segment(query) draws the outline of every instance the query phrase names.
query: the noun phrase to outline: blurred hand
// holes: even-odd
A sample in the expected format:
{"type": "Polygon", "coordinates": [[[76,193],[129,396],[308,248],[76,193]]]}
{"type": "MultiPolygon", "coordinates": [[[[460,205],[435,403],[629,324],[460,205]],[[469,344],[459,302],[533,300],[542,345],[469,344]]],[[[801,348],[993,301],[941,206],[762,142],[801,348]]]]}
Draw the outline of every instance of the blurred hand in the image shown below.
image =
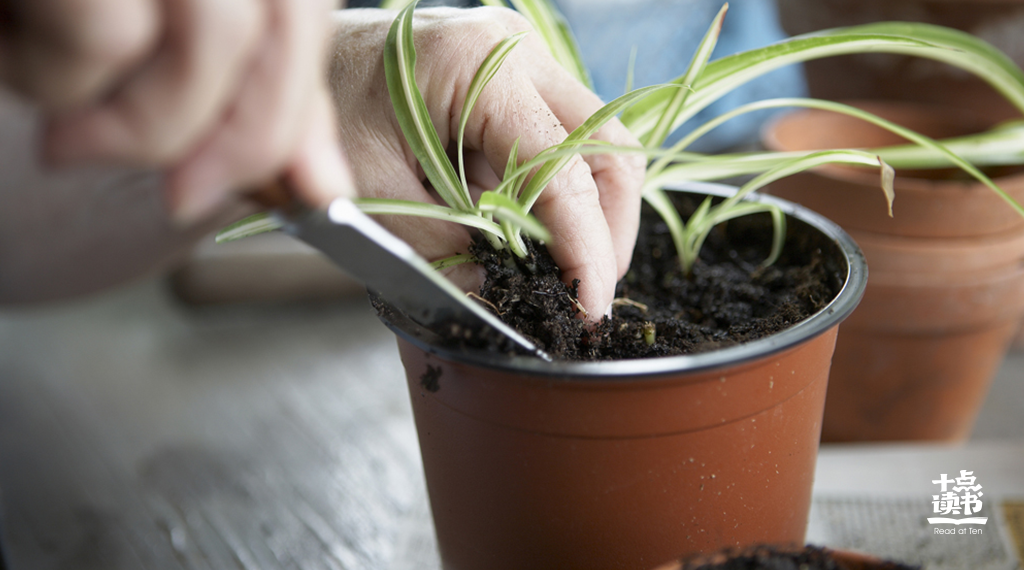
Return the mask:
{"type": "Polygon", "coordinates": [[[306,201],[318,206],[338,195],[351,195],[351,181],[335,133],[333,113],[323,76],[324,51],[330,24],[330,0],[36,0],[8,2],[0,11],[0,80],[41,108],[48,122],[43,140],[45,158],[52,164],[103,162],[159,167],[167,172],[166,193],[173,216],[184,226],[211,215],[237,191],[246,189],[284,171],[292,176],[306,201]]]}
{"type": "MultiPolygon", "coordinates": [[[[567,281],[581,279],[580,298],[592,321],[599,319],[610,305],[616,281],[627,271],[638,229],[644,159],[638,156],[596,155],[574,159],[545,190],[532,210],[553,234],[549,249],[567,281]]],[[[382,59],[384,41],[395,13],[378,10],[348,10],[336,12],[330,79],[342,136],[360,195],[440,203],[424,186],[424,175],[405,141],[389,101],[382,59]]],[[[496,187],[514,141],[521,136],[519,155],[522,161],[559,142],[603,105],[601,101],[554,61],[535,33],[529,35],[519,44],[484,91],[471,114],[465,137],[467,176],[474,191],[496,187]]],[[[429,9],[417,10],[414,24],[417,54],[417,81],[443,145],[456,138],[465,92],[480,63],[497,43],[514,33],[531,28],[525,19],[510,9],[480,8],[471,10],[429,9]]],[[[466,229],[453,223],[390,215],[380,221],[431,261],[466,251],[471,237],[466,229]]],[[[617,119],[604,127],[593,137],[618,145],[640,145],[617,119]]],[[[479,270],[463,264],[448,275],[466,289],[480,286],[479,270]]]]}

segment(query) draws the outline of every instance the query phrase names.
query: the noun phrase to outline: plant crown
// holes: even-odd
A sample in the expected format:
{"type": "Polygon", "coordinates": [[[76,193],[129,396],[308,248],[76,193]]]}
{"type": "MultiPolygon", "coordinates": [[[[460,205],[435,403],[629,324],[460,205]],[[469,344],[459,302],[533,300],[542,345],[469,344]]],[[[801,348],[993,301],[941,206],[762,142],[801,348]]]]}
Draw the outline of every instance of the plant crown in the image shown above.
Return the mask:
{"type": "MultiPolygon", "coordinates": [[[[521,233],[543,241],[551,235],[529,212],[546,185],[576,154],[641,153],[649,159],[642,196],[666,222],[674,241],[683,271],[688,273],[697,260],[702,244],[714,226],[735,217],[764,212],[771,214],[774,230],[772,249],[765,266],[778,259],[785,237],[785,214],[776,206],[744,200],[749,194],[782,177],[829,163],[879,167],[881,185],[892,212],[894,168],[927,168],[956,165],[997,193],[1024,217],[1024,208],[974,165],[1024,163],[1024,122],[1010,123],[976,135],[938,142],[857,108],[834,102],[803,98],[770,99],[750,103],[723,114],[695,128],[666,149],[661,145],[686,121],[731,90],[779,67],[819,58],[853,53],[876,52],[916,55],[954,65],[978,75],[1024,112],[1024,73],[1001,52],[969,34],[928,24],[895,22],[840,28],[790,38],[779,43],[710,61],[729,6],[724,4],[700,43],[685,74],[666,84],[633,89],[601,108],[563,141],[520,163],[517,141],[512,149],[500,185],[473,202],[466,180],[463,153],[463,136],[473,105],[525,33],[515,34],[498,43],[481,64],[468,88],[459,123],[454,166],[434,129],[415,79],[416,54],[412,31],[415,0],[387,0],[387,7],[401,8],[389,32],[383,55],[389,92],[403,134],[444,205],[385,199],[355,199],[365,213],[422,216],[461,223],[479,230],[495,249],[508,249],[519,258],[527,255],[521,233]],[[687,151],[688,147],[706,133],[734,117],[757,110],[785,107],[815,108],[855,116],[904,137],[913,144],[866,150],[853,149],[798,152],[759,152],[711,155],[687,151]],[[751,177],[733,196],[713,206],[710,197],[684,222],[665,190],[672,182],[721,180],[740,176],[751,177]],[[601,126],[616,116],[639,138],[643,148],[618,147],[589,139],[601,126]]],[[[531,23],[556,60],[584,85],[590,86],[590,78],[568,25],[549,0],[507,0],[531,23]]],[[[261,213],[224,229],[218,237],[221,242],[274,228],[273,218],[261,213]]],[[[473,260],[471,256],[461,255],[434,263],[439,268],[473,260]]],[[[507,7],[505,0],[482,0],[485,5],[507,7]]]]}

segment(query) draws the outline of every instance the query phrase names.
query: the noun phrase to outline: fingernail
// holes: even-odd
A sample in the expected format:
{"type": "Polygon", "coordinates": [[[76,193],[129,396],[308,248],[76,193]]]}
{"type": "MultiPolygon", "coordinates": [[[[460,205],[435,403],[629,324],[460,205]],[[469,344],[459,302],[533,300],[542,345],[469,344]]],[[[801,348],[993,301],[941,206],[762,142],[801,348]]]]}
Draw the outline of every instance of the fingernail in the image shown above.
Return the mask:
{"type": "Polygon", "coordinates": [[[605,316],[610,319],[613,315],[613,307],[614,303],[609,303],[604,313],[605,316]]]}

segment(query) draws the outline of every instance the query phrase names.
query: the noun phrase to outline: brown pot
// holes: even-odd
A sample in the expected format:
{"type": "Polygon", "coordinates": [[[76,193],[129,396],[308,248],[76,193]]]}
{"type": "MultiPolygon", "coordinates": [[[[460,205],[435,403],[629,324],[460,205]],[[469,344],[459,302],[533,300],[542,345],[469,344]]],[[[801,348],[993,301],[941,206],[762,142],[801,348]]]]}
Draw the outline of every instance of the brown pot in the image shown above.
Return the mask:
{"type": "Polygon", "coordinates": [[[715,551],[723,547],[764,542],[802,544],[806,526],[829,366],[838,324],[855,307],[866,278],[857,247],[835,225],[801,208],[785,205],[786,211],[834,239],[848,269],[846,285],[830,306],[798,326],[758,341],[698,355],[583,364],[440,350],[412,323],[395,319],[387,323],[396,331],[410,391],[441,558],[448,570],[643,569],[683,552],[715,551]]]}
{"type": "MultiPolygon", "coordinates": [[[[909,569],[910,567],[897,563],[886,561],[870,555],[846,550],[822,549],[825,556],[838,565],[841,570],[900,570],[909,569]]],[[[689,568],[697,568],[706,565],[722,564],[735,557],[734,553],[728,551],[679,560],[659,566],[655,570],[685,570],[689,568]]],[[[747,554],[761,550],[767,553],[772,553],[777,549],[759,546],[738,554],[747,554]]],[[[778,566],[765,567],[768,568],[777,568],[778,566]]]]}
{"type": "MultiPolygon", "coordinates": [[[[863,303],[843,326],[837,342],[823,428],[823,441],[934,440],[957,441],[967,438],[1024,310],[1024,221],[985,186],[971,181],[918,178],[897,172],[894,217],[888,218],[876,173],[838,167],[826,167],[773,183],[770,192],[803,204],[833,219],[849,231],[862,247],[872,272],[863,303]]],[[[764,145],[778,150],[799,150],[893,144],[901,140],[857,119],[820,111],[799,111],[779,118],[764,130],[764,145]]],[[[975,131],[984,125],[957,130],[971,124],[951,109],[926,108],[910,103],[875,103],[858,105],[927,135],[944,136],[975,131]]],[[[1024,199],[1024,174],[997,178],[997,183],[1020,200],[1024,199]]]]}
{"type": "MultiPolygon", "coordinates": [[[[811,96],[834,100],[857,99],[891,99],[950,104],[954,106],[976,106],[994,119],[1014,117],[1020,114],[987,84],[968,72],[932,60],[891,54],[857,54],[806,62],[804,67],[811,96]]],[[[1024,65],[1024,45],[1019,41],[1020,31],[1024,26],[1024,0],[777,0],[782,28],[791,36],[825,29],[886,21],[912,21],[941,25],[968,32],[996,46],[1019,65],[1024,65]]]]}

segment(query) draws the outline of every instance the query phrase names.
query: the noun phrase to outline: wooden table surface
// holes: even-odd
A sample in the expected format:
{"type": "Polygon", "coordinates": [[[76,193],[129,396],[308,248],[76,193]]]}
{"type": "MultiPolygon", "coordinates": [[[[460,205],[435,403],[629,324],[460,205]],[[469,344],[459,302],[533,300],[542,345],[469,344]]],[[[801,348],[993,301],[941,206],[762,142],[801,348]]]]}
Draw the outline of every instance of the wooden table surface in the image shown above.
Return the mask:
{"type": "Polygon", "coordinates": [[[10,569],[134,570],[139,569],[354,569],[429,568],[436,566],[431,525],[404,377],[391,333],[380,324],[362,297],[330,304],[196,309],[178,304],[158,280],[85,301],[42,309],[0,312],[0,490],[3,494],[3,538],[10,569]]]}

